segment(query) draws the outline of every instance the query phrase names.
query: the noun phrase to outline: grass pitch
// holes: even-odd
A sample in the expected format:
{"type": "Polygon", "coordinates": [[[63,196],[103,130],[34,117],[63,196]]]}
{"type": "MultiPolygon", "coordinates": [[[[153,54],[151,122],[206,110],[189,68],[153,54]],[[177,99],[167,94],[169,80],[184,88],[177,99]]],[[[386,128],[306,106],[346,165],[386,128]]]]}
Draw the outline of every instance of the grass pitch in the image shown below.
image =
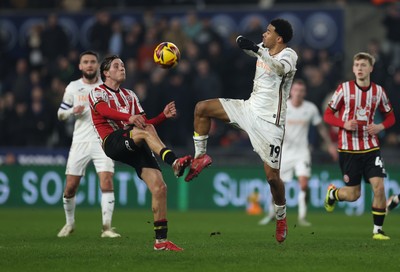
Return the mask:
{"type": "Polygon", "coordinates": [[[313,223],[312,227],[296,227],[296,212],[289,213],[288,218],[289,228],[287,240],[282,244],[277,243],[274,236],[275,223],[263,227],[257,224],[262,216],[249,216],[242,212],[212,212],[198,211],[169,213],[169,238],[178,245],[184,248],[184,252],[157,252],[152,249],[154,233],[152,229],[152,215],[150,211],[142,211],[123,209],[115,209],[113,224],[123,237],[115,239],[100,238],[101,218],[100,209],[76,209],[76,231],[70,237],[57,239],[56,235],[64,223],[64,214],[61,206],[60,209],[12,209],[0,208],[0,271],[136,271],[219,271],[371,271],[398,271],[400,267],[399,255],[400,233],[400,222],[399,211],[395,211],[386,217],[384,229],[393,238],[388,241],[372,241],[372,218],[370,214],[349,217],[338,211],[332,214],[314,212],[309,215],[309,220],[313,223]]]}

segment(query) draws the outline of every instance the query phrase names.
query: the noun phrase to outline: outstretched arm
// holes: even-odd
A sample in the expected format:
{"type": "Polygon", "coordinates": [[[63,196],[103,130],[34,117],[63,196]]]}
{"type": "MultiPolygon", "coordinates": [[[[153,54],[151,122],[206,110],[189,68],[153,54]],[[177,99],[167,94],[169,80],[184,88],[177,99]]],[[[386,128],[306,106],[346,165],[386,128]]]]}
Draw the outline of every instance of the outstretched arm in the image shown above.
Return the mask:
{"type": "Polygon", "coordinates": [[[289,72],[291,68],[289,64],[285,62],[281,62],[273,58],[269,55],[269,53],[264,50],[260,50],[260,48],[257,44],[250,40],[242,36],[238,36],[236,40],[237,43],[240,48],[246,51],[249,55],[258,56],[266,63],[267,63],[271,70],[278,74],[279,75],[284,75],[284,74],[289,72]]]}
{"type": "Polygon", "coordinates": [[[167,119],[176,117],[177,113],[174,100],[166,105],[163,111],[157,116],[151,119],[147,119],[145,115],[144,114],[145,121],[147,124],[151,124],[155,126],[161,123],[167,119]]]}

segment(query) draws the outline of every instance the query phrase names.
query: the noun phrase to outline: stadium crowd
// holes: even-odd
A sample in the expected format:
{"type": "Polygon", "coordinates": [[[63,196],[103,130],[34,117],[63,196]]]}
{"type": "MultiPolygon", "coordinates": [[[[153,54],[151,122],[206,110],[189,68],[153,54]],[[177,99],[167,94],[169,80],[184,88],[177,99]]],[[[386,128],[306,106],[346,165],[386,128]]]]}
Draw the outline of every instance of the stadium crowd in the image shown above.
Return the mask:
{"type": "MultiPolygon", "coordinates": [[[[233,33],[229,39],[223,38],[211,26],[208,18],[199,18],[194,10],[187,12],[184,23],[176,18],[159,18],[151,11],[145,12],[141,21],[133,24],[127,29],[105,9],[95,13],[96,22],[92,28],[90,40],[90,49],[98,52],[102,58],[109,54],[117,54],[124,60],[127,72],[127,78],[123,87],[134,90],[139,97],[147,116],[152,117],[159,113],[167,102],[175,100],[179,116],[174,120],[166,122],[158,128],[160,137],[168,145],[185,148],[192,145],[193,121],[194,104],[201,100],[218,97],[235,98],[247,98],[252,88],[252,79],[254,75],[254,60],[245,55],[236,45],[235,38],[240,33],[233,33]],[[153,50],[160,41],[172,41],[180,48],[182,59],[175,69],[165,70],[158,67],[153,63],[153,50]]],[[[72,47],[64,30],[58,23],[58,14],[50,14],[45,25],[35,24],[30,31],[26,46],[26,56],[16,59],[9,59],[4,55],[0,65],[0,145],[19,147],[69,147],[73,129],[73,119],[66,124],[57,120],[57,111],[68,83],[80,77],[78,67],[79,55],[83,49],[72,47]]],[[[327,50],[317,50],[299,47],[294,49],[298,52],[299,58],[296,77],[304,80],[307,85],[307,99],[318,105],[321,112],[338,83],[348,77],[344,72],[343,62],[344,54],[332,54],[327,50]]],[[[359,48],[374,55],[377,60],[371,80],[384,86],[396,112],[396,117],[400,121],[400,64],[382,49],[380,41],[371,39],[366,48],[359,48]]],[[[215,122],[212,127],[209,145],[225,147],[249,146],[248,138],[241,132],[215,122]]],[[[240,34],[254,41],[261,41],[260,33],[265,32],[265,27],[256,19],[251,22],[246,32],[240,34]]],[[[400,126],[395,126],[383,135],[383,145],[400,146],[400,126]]],[[[315,130],[310,136],[312,144],[319,149],[319,140],[315,130]]],[[[388,27],[392,25],[388,20],[400,20],[398,15],[391,17],[385,19],[388,27]]],[[[391,30],[387,27],[388,31],[398,31],[395,27],[391,30]]]]}

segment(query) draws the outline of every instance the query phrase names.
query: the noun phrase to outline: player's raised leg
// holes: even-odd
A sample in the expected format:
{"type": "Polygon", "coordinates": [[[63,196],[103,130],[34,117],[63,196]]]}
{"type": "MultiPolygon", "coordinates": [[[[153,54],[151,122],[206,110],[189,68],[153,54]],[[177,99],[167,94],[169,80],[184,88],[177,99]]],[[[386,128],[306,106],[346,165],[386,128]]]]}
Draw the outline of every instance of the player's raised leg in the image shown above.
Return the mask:
{"type": "Polygon", "coordinates": [[[153,125],[148,125],[143,129],[132,128],[131,133],[131,137],[134,141],[135,144],[139,144],[144,141],[148,145],[151,150],[160,156],[163,161],[171,166],[175,176],[178,177],[182,176],[186,167],[188,167],[192,161],[192,157],[189,155],[182,157],[178,158],[175,154],[171,149],[166,147],[159,137],[153,125]]]}
{"type": "Polygon", "coordinates": [[[207,140],[211,125],[211,118],[215,118],[221,120],[225,122],[229,122],[229,119],[226,113],[219,100],[220,99],[212,99],[210,100],[201,101],[196,104],[194,115],[194,135],[193,137],[195,149],[195,155],[193,160],[188,174],[184,180],[188,182],[199,175],[202,170],[212,164],[212,158],[206,154],[207,148],[207,140]]]}

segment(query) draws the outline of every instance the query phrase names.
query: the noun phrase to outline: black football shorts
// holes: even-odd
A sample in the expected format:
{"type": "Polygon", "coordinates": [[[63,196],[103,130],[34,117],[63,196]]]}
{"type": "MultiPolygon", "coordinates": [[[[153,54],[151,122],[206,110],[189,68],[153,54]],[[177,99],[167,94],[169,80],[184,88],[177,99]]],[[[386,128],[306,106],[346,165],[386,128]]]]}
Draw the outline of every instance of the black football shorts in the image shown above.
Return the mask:
{"type": "Polygon", "coordinates": [[[369,182],[369,179],[375,177],[386,177],[386,174],[384,166],[383,161],[380,154],[380,149],[364,153],[339,152],[339,161],[343,176],[343,179],[347,186],[355,186],[360,184],[363,177],[365,182],[369,182]]]}
{"type": "Polygon", "coordinates": [[[129,130],[120,129],[113,132],[104,140],[103,144],[103,148],[107,156],[116,161],[122,162],[135,168],[138,176],[141,177],[142,169],[145,168],[151,168],[160,170],[160,167],[153,153],[150,149],[146,143],[139,146],[135,144],[132,138],[129,137],[129,130]]]}

